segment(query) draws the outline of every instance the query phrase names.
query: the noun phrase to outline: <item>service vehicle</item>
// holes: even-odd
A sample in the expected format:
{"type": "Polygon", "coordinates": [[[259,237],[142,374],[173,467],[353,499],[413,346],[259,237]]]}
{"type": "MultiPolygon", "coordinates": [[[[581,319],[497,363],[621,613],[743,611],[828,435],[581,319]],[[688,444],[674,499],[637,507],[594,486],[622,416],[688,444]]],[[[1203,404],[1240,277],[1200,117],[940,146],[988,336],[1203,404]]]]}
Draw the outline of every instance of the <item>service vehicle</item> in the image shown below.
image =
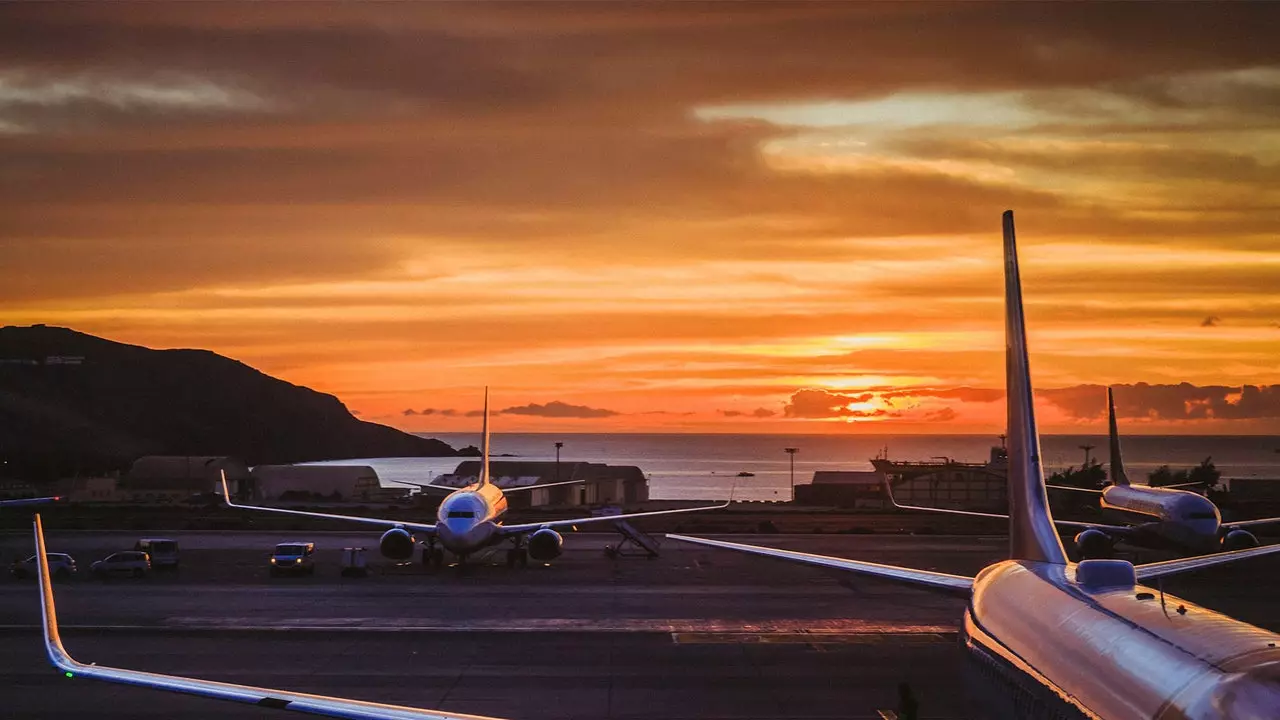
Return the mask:
{"type": "Polygon", "coordinates": [[[272,576],[277,576],[285,574],[301,574],[310,575],[314,574],[314,562],[315,544],[310,542],[289,542],[277,544],[270,558],[270,571],[272,576]]]}
{"type": "Polygon", "coordinates": [[[144,538],[137,541],[133,550],[147,553],[150,559],[152,567],[157,570],[165,569],[178,570],[180,563],[179,545],[176,540],[165,538],[144,538]]]}

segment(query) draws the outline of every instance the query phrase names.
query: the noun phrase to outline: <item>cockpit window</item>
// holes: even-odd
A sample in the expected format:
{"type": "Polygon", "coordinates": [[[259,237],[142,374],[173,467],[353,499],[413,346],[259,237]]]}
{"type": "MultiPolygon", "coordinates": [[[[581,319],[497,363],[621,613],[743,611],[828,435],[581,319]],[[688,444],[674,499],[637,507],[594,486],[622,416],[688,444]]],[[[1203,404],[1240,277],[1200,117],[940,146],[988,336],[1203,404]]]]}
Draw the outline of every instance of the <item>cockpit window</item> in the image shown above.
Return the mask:
{"type": "Polygon", "coordinates": [[[447,518],[461,518],[474,519],[475,515],[475,511],[449,511],[447,514],[447,518]]]}
{"type": "Polygon", "coordinates": [[[1187,515],[1187,519],[1191,520],[1206,519],[1215,519],[1216,515],[1212,512],[1192,512],[1187,515]]]}

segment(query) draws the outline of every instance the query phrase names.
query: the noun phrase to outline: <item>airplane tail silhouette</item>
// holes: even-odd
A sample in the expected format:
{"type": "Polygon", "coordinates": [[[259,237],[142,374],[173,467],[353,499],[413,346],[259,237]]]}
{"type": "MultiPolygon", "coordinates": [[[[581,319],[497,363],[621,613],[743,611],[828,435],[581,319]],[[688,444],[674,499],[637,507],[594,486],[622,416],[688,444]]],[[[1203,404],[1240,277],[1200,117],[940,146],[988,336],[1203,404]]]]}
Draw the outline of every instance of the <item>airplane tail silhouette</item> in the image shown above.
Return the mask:
{"type": "Polygon", "coordinates": [[[1003,213],[1006,328],[1006,365],[1008,453],[1008,486],[1010,526],[1010,559],[1065,564],[1067,559],[1049,510],[1041,463],[1039,438],[1035,421],[1019,270],[1017,256],[1013,211],[1003,213]]]}
{"type": "Polygon", "coordinates": [[[488,388],[486,385],[484,393],[484,400],[482,430],[482,445],[481,449],[482,455],[478,479],[478,485],[483,486],[490,483],[490,448],[489,415],[488,388]]]}
{"type": "Polygon", "coordinates": [[[1116,412],[1112,388],[1108,387],[1107,392],[1109,419],[1110,465],[1111,481],[1113,485],[1126,486],[1131,485],[1124,469],[1120,442],[1118,433],[1116,412]]]}

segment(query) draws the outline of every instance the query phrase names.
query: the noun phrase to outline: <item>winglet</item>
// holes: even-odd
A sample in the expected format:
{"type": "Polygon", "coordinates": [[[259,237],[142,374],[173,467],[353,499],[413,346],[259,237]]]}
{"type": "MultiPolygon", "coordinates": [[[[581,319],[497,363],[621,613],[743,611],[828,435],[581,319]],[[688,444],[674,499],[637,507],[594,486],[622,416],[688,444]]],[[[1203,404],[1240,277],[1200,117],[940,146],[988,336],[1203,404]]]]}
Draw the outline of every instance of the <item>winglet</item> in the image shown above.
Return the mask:
{"type": "Polygon", "coordinates": [[[1124,470],[1121,448],[1118,432],[1116,412],[1112,387],[1107,387],[1107,393],[1109,420],[1110,462],[1110,471],[1112,484],[1118,486],[1129,486],[1130,482],[1124,470]]]}
{"type": "Polygon", "coordinates": [[[224,469],[220,469],[220,475],[223,492],[224,502],[230,507],[237,507],[235,503],[232,500],[227,481],[225,471],[224,469]]]}
{"type": "Polygon", "coordinates": [[[30,498],[26,498],[10,500],[4,500],[0,501],[0,507],[13,507],[49,503],[56,503],[64,500],[64,496],[50,496],[52,497],[30,498]]]}
{"type": "Polygon", "coordinates": [[[36,514],[33,521],[38,565],[44,640],[48,656],[53,665],[69,677],[79,670],[80,664],[71,658],[62,645],[59,632],[53,593],[51,576],[48,565],[47,552],[40,515],[36,514]]]}
{"type": "Polygon", "coordinates": [[[1006,363],[1009,503],[1010,507],[1010,558],[1066,565],[1067,559],[1049,510],[1040,455],[1040,445],[1035,420],[1019,269],[1017,255],[1013,211],[1003,213],[1006,329],[1006,363]]]}
{"type": "Polygon", "coordinates": [[[490,447],[488,393],[488,387],[486,386],[484,392],[483,422],[482,429],[482,457],[479,475],[478,484],[482,486],[490,483],[490,447]]]}

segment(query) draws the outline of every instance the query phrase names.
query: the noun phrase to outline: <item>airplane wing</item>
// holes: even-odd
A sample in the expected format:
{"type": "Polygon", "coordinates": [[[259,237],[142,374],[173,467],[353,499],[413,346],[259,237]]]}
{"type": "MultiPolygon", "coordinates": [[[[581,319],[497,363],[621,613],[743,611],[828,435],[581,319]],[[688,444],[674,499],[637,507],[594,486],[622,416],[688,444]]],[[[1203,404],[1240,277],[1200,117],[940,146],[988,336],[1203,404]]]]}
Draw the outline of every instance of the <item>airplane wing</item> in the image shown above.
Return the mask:
{"type": "Polygon", "coordinates": [[[616,515],[595,516],[567,519],[544,521],[514,525],[504,525],[499,527],[499,532],[504,535],[509,535],[536,531],[543,528],[552,528],[610,521],[627,520],[644,517],[662,516],[683,513],[706,511],[727,508],[731,501],[717,505],[644,512],[616,515]]]}
{"type": "Polygon", "coordinates": [[[398,480],[393,480],[397,484],[414,486],[426,490],[440,492],[447,494],[454,492],[460,488],[453,487],[428,483],[419,483],[410,481],[398,480]]]}
{"type": "Polygon", "coordinates": [[[39,566],[44,640],[50,663],[69,678],[81,677],[114,683],[235,702],[314,715],[361,720],[493,720],[477,716],[450,713],[334,697],[204,680],[79,662],[70,656],[63,645],[60,636],[41,520],[36,514],[34,528],[39,566]]]}
{"type": "Polygon", "coordinates": [[[1269,545],[1228,552],[1196,556],[1135,566],[1137,580],[1141,581],[1189,571],[1198,570],[1241,560],[1268,555],[1280,552],[1280,544],[1269,545]]]}
{"type": "Polygon", "coordinates": [[[666,537],[679,541],[753,554],[884,579],[955,595],[968,597],[972,589],[974,578],[915,569],[765,547],[672,534],[668,533],[666,537]]]}
{"type": "Polygon", "coordinates": [[[1045,487],[1049,489],[1074,491],[1097,494],[1101,494],[1103,491],[1099,489],[1091,489],[1057,485],[1047,484],[1045,487]]]}
{"type": "Polygon", "coordinates": [[[1263,518],[1247,520],[1227,522],[1221,523],[1220,527],[1226,530],[1231,530],[1267,524],[1280,523],[1280,517],[1271,517],[1269,518],[1263,518]]]}
{"type": "Polygon", "coordinates": [[[552,487],[572,485],[581,485],[586,483],[586,480],[573,480],[561,482],[540,484],[514,486],[516,487],[502,487],[503,494],[510,494],[516,492],[520,492],[552,487]]]}
{"type": "MultiPolygon", "coordinates": [[[[922,506],[902,505],[897,502],[886,481],[885,486],[886,494],[896,509],[911,510],[956,515],[1008,520],[1010,516],[1006,514],[986,513],[922,506]]],[[[1052,522],[1056,525],[1069,528],[1090,529],[1097,529],[1120,536],[1124,536],[1132,533],[1133,528],[1126,526],[1109,525],[1089,522],[1064,520],[1053,518],[1052,522]]]]}
{"type": "Polygon", "coordinates": [[[53,497],[32,498],[28,498],[0,501],[0,507],[13,507],[56,502],[62,500],[62,496],[51,496],[53,497]]]}
{"type": "Polygon", "coordinates": [[[223,497],[228,506],[234,508],[268,512],[320,519],[339,520],[388,528],[401,527],[411,531],[432,534],[436,533],[436,525],[432,524],[416,523],[410,521],[312,512],[262,506],[255,506],[238,504],[232,501],[224,471],[222,477],[223,497]]]}

